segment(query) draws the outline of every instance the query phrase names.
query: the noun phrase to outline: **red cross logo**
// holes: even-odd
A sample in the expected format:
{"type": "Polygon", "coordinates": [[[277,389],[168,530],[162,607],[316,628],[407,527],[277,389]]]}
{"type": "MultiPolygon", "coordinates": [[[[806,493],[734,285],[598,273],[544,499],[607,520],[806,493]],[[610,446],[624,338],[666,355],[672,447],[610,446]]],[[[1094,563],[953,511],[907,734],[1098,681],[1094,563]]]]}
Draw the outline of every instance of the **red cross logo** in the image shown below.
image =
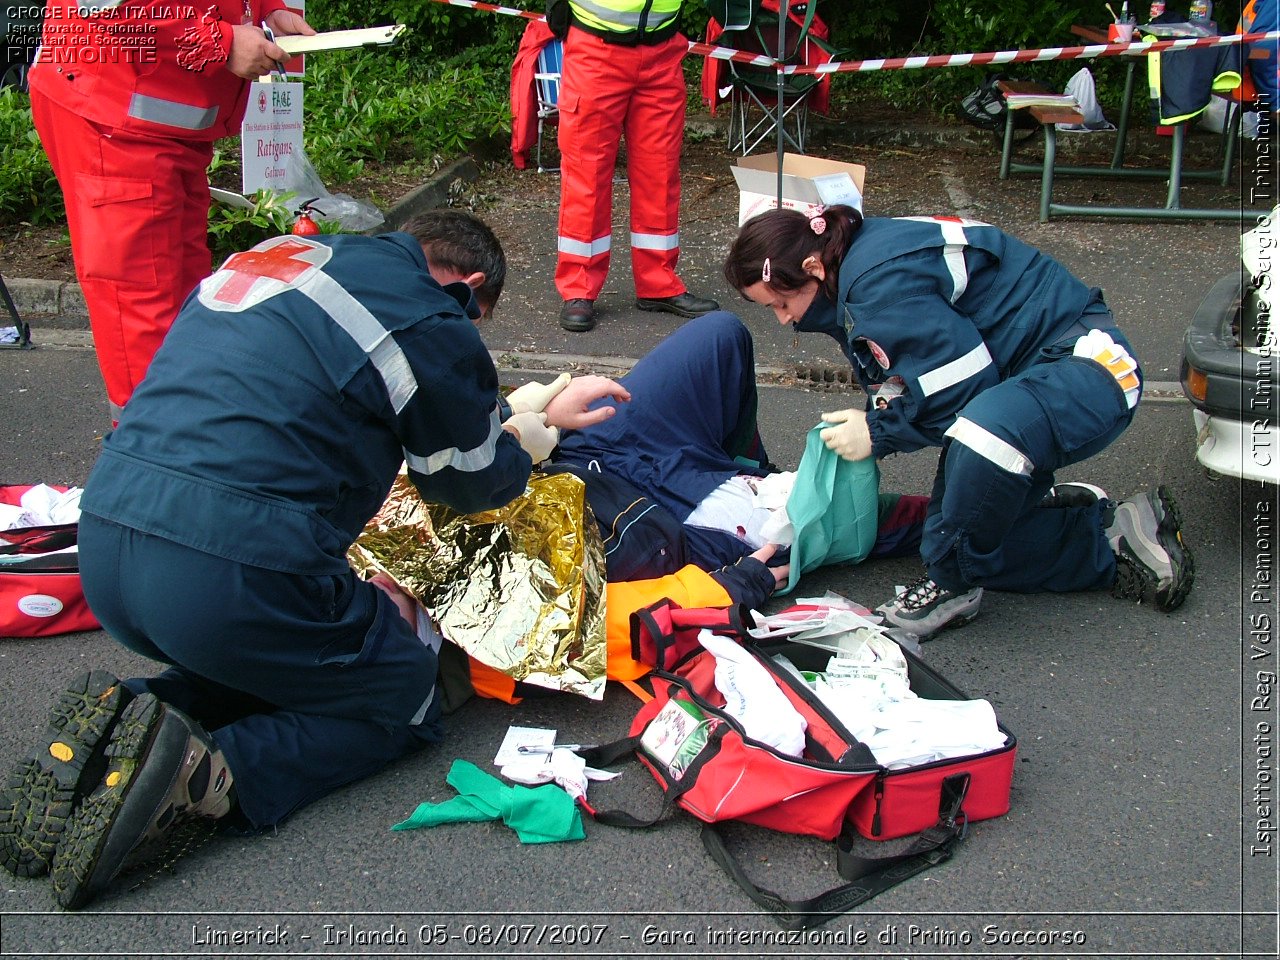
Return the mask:
{"type": "Polygon", "coordinates": [[[240,306],[258,279],[269,278],[289,284],[316,265],[299,257],[314,250],[315,246],[292,239],[286,239],[267,249],[256,249],[235,254],[226,261],[219,272],[231,274],[216,292],[214,300],[236,306],[240,306]]]}

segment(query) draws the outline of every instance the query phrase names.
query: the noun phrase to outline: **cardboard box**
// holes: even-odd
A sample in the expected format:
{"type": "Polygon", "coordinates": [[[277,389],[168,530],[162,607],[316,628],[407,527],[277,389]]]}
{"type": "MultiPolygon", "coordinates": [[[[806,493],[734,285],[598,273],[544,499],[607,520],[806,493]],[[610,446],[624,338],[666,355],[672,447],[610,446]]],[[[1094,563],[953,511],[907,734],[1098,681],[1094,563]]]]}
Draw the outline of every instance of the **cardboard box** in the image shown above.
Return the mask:
{"type": "MultiPolygon", "coordinates": [[[[865,166],[788,153],[783,157],[782,207],[807,212],[819,205],[847,204],[861,211],[865,166]]],[[[740,191],[739,225],[757,214],[777,207],[778,180],[776,154],[741,157],[732,169],[740,191]]]]}

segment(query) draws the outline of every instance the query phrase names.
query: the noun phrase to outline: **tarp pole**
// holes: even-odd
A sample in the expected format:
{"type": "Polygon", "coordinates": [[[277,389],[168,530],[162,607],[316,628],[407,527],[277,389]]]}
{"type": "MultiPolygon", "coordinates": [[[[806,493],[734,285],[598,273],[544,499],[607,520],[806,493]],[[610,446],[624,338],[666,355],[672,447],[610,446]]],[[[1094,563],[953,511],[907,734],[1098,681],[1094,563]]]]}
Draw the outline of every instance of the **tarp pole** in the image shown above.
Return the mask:
{"type": "MultiPolygon", "coordinates": [[[[777,157],[777,192],[776,205],[779,210],[782,206],[783,192],[783,170],[785,149],[784,122],[785,115],[784,100],[785,75],[779,68],[776,74],[776,109],[777,113],[775,130],[777,157]]],[[[789,14],[789,0],[780,0],[779,7],[778,44],[776,59],[781,60],[785,59],[785,30],[789,14]]],[[[809,3],[817,0],[808,0],[809,3]]]]}

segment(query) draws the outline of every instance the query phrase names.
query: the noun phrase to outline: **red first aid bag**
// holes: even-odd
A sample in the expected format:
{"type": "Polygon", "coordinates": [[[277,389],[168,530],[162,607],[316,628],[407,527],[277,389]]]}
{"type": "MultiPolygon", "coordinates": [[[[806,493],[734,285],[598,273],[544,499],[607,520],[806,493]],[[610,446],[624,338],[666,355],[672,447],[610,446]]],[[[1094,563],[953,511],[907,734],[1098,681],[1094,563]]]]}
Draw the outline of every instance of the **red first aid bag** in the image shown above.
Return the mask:
{"type": "MultiPolygon", "coordinates": [[[[77,552],[68,549],[77,545],[78,524],[71,523],[0,530],[0,637],[31,637],[100,629],[100,625],[88,608],[81,586],[77,552]]],[[[0,503],[18,505],[30,485],[0,485],[0,503]]],[[[67,487],[53,487],[64,493],[67,487]]]]}
{"type": "MultiPolygon", "coordinates": [[[[641,827],[657,823],[674,804],[703,822],[703,841],[708,851],[749,896],[790,929],[802,929],[826,921],[925,868],[948,859],[970,823],[1007,813],[1017,741],[1001,724],[1004,746],[985,752],[892,769],[879,765],[870,749],[849,732],[806,683],[772,659],[782,653],[800,670],[824,670],[831,652],[792,642],[759,645],[746,634],[751,614],[741,610],[685,610],[665,600],[632,615],[633,650],[647,654],[658,667],[652,678],[654,697],[636,714],[627,739],[586,752],[589,765],[600,766],[633,752],[658,780],[667,802],[654,820],[639,820],[622,811],[596,812],[598,821],[618,826],[641,827]],[[753,883],[730,852],[716,823],[738,821],[780,831],[837,841],[837,870],[848,883],[806,900],[788,900],[753,883]],[[703,628],[734,639],[761,665],[806,724],[804,754],[795,758],[751,737],[729,712],[715,682],[716,658],[698,643],[697,635],[703,628]],[[917,836],[905,852],[888,857],[867,858],[855,854],[855,834],[872,841],[917,836]]],[[[905,648],[910,690],[929,700],[970,699],[905,648]]]]}

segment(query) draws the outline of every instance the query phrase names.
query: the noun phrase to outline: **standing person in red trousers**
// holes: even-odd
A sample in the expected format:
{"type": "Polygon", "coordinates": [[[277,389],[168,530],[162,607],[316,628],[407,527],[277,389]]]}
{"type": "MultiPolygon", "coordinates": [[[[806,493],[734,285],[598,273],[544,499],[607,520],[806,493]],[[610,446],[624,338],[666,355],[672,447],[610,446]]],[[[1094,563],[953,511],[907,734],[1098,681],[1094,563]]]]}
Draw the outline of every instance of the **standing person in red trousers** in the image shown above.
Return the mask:
{"type": "Polygon", "coordinates": [[[553,29],[566,30],[560,98],[561,200],[557,245],[556,287],[563,300],[559,321],[564,329],[579,332],[591,330],[596,322],[595,304],[608,274],[612,229],[612,180],[620,140],[625,135],[628,147],[627,165],[631,194],[631,256],[638,308],[692,318],[719,308],[717,302],[690,294],[675,272],[679,254],[680,161],[687,94],[682,65],[688,42],[677,30],[681,0],[563,0],[547,12],[553,29]]]}
{"type": "Polygon", "coordinates": [[[263,33],[263,22],[277,35],[316,33],[302,17],[286,9],[284,0],[214,0],[202,6],[141,1],[126,6],[108,1],[95,4],[51,3],[47,6],[42,43],[29,76],[33,120],[65,198],[73,256],[82,288],[114,422],[130,398],[188,294],[212,270],[206,230],[210,198],[206,172],[216,139],[238,133],[252,82],[289,56],[263,33]]]}

